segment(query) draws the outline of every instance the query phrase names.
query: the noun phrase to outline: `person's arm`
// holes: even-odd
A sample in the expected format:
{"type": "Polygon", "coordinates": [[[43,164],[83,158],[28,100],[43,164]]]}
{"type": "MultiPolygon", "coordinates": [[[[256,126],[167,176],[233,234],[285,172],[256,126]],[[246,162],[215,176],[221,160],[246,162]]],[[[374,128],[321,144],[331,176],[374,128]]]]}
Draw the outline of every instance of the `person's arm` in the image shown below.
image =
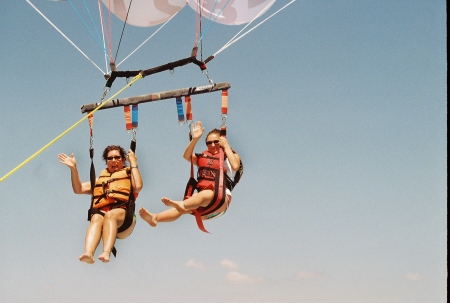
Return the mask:
{"type": "Polygon", "coordinates": [[[226,137],[221,136],[219,139],[219,142],[225,153],[230,163],[231,167],[233,171],[238,171],[240,166],[240,156],[236,153],[233,152],[230,146],[226,137]]]}
{"type": "Polygon", "coordinates": [[[191,158],[192,156],[192,161],[194,165],[197,165],[197,160],[198,160],[194,153],[194,149],[198,141],[201,137],[204,131],[204,129],[202,126],[201,121],[197,121],[199,122],[194,123],[192,127],[191,136],[192,134],[192,139],[187,146],[183,154],[183,158],[190,162],[191,162],[191,158]]]}
{"type": "Polygon", "coordinates": [[[130,163],[130,167],[131,181],[134,193],[139,193],[143,186],[143,182],[142,179],[137,163],[137,158],[133,151],[129,149],[127,158],[130,163]]]}
{"type": "Polygon", "coordinates": [[[90,182],[86,182],[82,183],[80,178],[79,175],[76,164],[76,160],[73,153],[72,153],[71,157],[70,157],[65,154],[59,154],[58,156],[60,160],[60,163],[64,164],[69,167],[69,168],[71,172],[71,181],[73,190],[75,194],[91,194],[91,186],[90,182]]]}

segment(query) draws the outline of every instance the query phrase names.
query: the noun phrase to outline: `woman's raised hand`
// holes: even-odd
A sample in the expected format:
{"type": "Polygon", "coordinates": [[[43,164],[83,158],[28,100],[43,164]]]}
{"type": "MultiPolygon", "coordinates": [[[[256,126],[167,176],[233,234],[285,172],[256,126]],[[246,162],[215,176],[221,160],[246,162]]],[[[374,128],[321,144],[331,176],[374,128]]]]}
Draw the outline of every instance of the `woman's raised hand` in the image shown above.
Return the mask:
{"type": "Polygon", "coordinates": [[[192,138],[200,138],[202,135],[204,131],[204,127],[202,125],[201,121],[196,121],[198,122],[194,122],[192,127],[191,132],[192,138]]]}
{"type": "Polygon", "coordinates": [[[63,153],[62,153],[58,155],[59,160],[60,163],[64,164],[70,168],[72,168],[76,167],[76,160],[73,153],[72,153],[71,157],[70,157],[63,153]]]}

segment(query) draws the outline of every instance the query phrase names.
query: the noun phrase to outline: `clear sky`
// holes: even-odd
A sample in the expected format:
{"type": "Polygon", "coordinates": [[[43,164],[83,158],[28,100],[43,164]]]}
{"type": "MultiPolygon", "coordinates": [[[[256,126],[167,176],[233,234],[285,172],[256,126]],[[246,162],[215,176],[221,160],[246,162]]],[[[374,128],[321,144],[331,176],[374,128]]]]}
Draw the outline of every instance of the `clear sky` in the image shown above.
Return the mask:
{"type": "MultiPolygon", "coordinates": [[[[204,223],[211,234],[199,232],[192,215],[152,228],[140,218],[131,237],[117,241],[118,256],[108,264],[85,265],[77,260],[82,253],[90,198],[72,193],[69,169],[58,162],[58,153],[75,153],[83,182],[89,179],[89,128],[86,120],[1,183],[0,302],[384,302],[410,303],[447,302],[447,116],[446,2],[433,0],[331,1],[298,1],[219,54],[207,67],[213,82],[230,82],[229,98],[228,137],[231,146],[240,154],[246,168],[240,184],[235,188],[230,209],[223,217],[204,223]]],[[[25,1],[4,1],[0,13],[0,111],[0,178],[82,118],[80,106],[99,101],[103,92],[104,76],[54,29],[25,1]]],[[[181,199],[189,173],[189,164],[181,157],[188,140],[187,126],[178,126],[175,99],[140,105],[136,153],[145,184],[136,204],[157,213],[167,208],[160,200],[161,196],[181,199]]],[[[147,69],[189,56],[195,39],[195,12],[187,5],[174,19],[120,67],[124,70],[147,69]]],[[[105,62],[100,49],[67,2],[33,0],[34,4],[103,69],[105,62]]],[[[118,96],[125,97],[209,84],[194,64],[141,79],[118,96]]],[[[100,157],[104,146],[115,143],[128,148],[131,136],[126,130],[121,108],[98,111],[94,119],[95,164],[99,171],[104,165],[100,157]]],[[[220,126],[220,92],[193,97],[194,120],[201,120],[207,130],[220,126]]],[[[242,28],[214,24],[203,40],[203,57],[213,54],[242,28]]],[[[122,59],[156,30],[126,27],[117,61],[122,59]]],[[[122,24],[115,21],[113,44],[117,47],[122,24]]],[[[115,82],[108,97],[126,85],[124,78],[115,82]]],[[[266,17],[288,2],[278,0],[266,17]]]]}

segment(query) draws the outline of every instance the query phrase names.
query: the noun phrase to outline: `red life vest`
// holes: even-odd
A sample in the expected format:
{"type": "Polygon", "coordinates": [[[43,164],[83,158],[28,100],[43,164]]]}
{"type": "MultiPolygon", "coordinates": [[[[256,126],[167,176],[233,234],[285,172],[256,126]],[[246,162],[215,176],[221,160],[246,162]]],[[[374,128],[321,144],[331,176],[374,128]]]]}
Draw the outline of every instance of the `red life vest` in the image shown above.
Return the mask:
{"type": "MultiPolygon", "coordinates": [[[[197,176],[197,189],[199,192],[206,189],[213,190],[214,192],[214,196],[210,204],[205,207],[201,207],[197,209],[200,215],[203,216],[213,213],[225,203],[226,194],[225,193],[226,184],[225,180],[226,170],[221,162],[220,153],[224,154],[222,149],[218,154],[214,155],[205,149],[201,154],[197,154],[197,163],[198,167],[197,176]],[[221,176],[221,166],[223,169],[223,173],[221,176]]],[[[222,158],[222,162],[226,159],[222,158]]]]}
{"type": "MultiPolygon", "coordinates": [[[[198,162],[198,166],[197,179],[198,183],[197,186],[198,191],[205,189],[214,189],[216,175],[219,173],[220,165],[220,159],[219,154],[214,155],[206,150],[200,154],[196,154],[198,162]]],[[[226,168],[224,168],[224,171],[226,186],[231,192],[237,183],[238,183],[243,173],[243,165],[241,160],[239,169],[236,172],[233,181],[226,173],[226,168]]],[[[224,161],[226,160],[226,156],[224,153],[224,161]]]]}
{"type": "Polygon", "coordinates": [[[201,191],[207,189],[214,191],[214,195],[209,205],[193,210],[192,214],[195,216],[198,227],[204,232],[208,232],[204,227],[202,221],[202,217],[207,216],[217,217],[217,210],[223,206],[226,200],[226,187],[231,191],[241,178],[243,171],[243,166],[241,160],[239,169],[236,173],[233,181],[226,173],[226,168],[222,166],[226,158],[225,152],[221,148],[219,153],[215,155],[206,150],[200,154],[196,154],[198,167],[197,180],[193,178],[193,166],[191,161],[191,176],[186,187],[184,200],[193,195],[194,190],[201,191]]]}
{"type": "MultiPolygon", "coordinates": [[[[220,171],[220,159],[218,154],[216,155],[211,154],[208,150],[201,152],[201,154],[197,154],[197,165],[198,163],[197,179],[198,183],[197,186],[198,192],[205,189],[209,189],[214,190],[215,186],[215,180],[217,175],[220,171]]],[[[224,173],[226,170],[224,167],[224,173]]]]}

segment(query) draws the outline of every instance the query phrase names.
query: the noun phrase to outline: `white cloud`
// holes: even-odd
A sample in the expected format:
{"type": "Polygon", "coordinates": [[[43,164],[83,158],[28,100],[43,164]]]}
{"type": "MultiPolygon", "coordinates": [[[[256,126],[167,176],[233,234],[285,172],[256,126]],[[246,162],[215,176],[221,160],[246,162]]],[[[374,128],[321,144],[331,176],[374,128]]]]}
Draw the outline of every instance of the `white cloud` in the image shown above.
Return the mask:
{"type": "Polygon", "coordinates": [[[52,291],[53,290],[52,286],[47,284],[48,285],[44,285],[43,287],[44,291],[52,291]]]}
{"type": "Polygon", "coordinates": [[[239,267],[235,262],[225,259],[221,261],[221,267],[222,267],[230,269],[234,269],[234,270],[239,268],[239,267]]]}
{"type": "Polygon", "coordinates": [[[232,271],[227,274],[227,280],[233,283],[245,284],[254,283],[258,281],[258,279],[245,275],[236,271],[232,271]]]}
{"type": "Polygon", "coordinates": [[[185,265],[185,267],[190,267],[199,270],[207,270],[208,268],[209,267],[205,264],[201,262],[195,261],[194,259],[190,259],[185,265]]]}
{"type": "Polygon", "coordinates": [[[299,278],[302,279],[320,279],[324,277],[322,274],[312,271],[301,271],[298,275],[299,278]]]}
{"type": "Polygon", "coordinates": [[[415,281],[423,279],[423,276],[421,274],[417,273],[407,273],[405,276],[406,279],[408,280],[415,281]]]}

